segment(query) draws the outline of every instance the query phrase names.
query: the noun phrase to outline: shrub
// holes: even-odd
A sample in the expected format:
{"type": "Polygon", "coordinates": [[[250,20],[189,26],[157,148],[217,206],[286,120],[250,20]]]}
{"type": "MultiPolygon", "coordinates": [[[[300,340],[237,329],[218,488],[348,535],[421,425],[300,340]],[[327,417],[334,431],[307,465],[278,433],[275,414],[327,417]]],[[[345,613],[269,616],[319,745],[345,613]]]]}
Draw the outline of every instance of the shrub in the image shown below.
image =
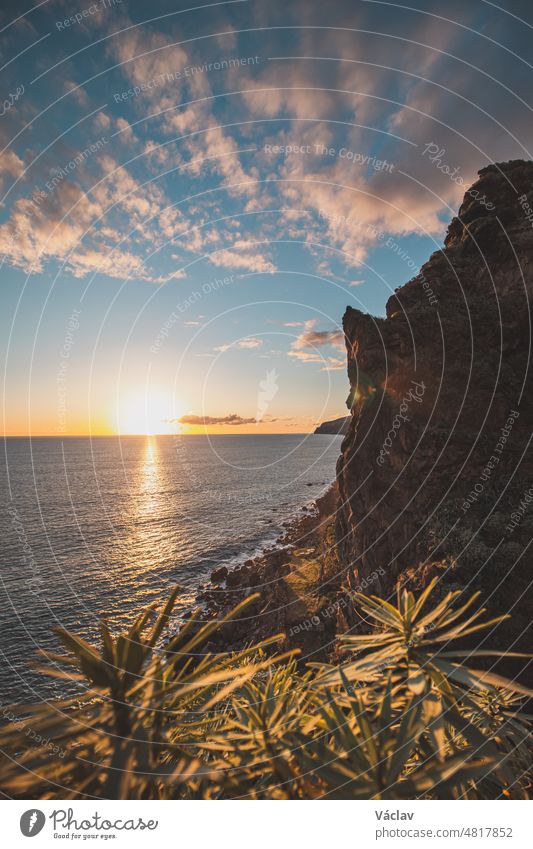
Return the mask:
{"type": "MultiPolygon", "coordinates": [[[[114,637],[102,622],[100,649],[62,629],[56,630],[68,654],[42,653],[48,662],[43,671],[85,684],[81,696],[19,709],[24,721],[6,726],[0,733],[3,793],[20,798],[74,798],[93,797],[135,799],[224,798],[296,799],[528,798],[531,775],[530,717],[523,712],[524,697],[533,695],[528,689],[492,673],[470,668],[464,660],[484,656],[501,656],[499,652],[453,648],[455,642],[497,624],[503,617],[484,622],[477,594],[458,607],[458,591],[429,607],[435,580],[419,597],[400,589],[396,606],[376,597],[354,596],[360,610],[374,622],[372,633],[340,637],[346,660],[337,665],[313,664],[302,671],[292,656],[274,652],[281,634],[233,654],[206,653],[202,649],[227,619],[201,624],[195,615],[179,633],[162,642],[177,595],[176,590],[154,622],[154,607],[137,617],[127,633],[114,637]],[[38,743],[28,748],[27,726],[38,743]],[[50,746],[41,741],[52,741],[59,754],[50,755],[50,746]]],[[[250,598],[230,614],[237,617],[250,598]]]]}

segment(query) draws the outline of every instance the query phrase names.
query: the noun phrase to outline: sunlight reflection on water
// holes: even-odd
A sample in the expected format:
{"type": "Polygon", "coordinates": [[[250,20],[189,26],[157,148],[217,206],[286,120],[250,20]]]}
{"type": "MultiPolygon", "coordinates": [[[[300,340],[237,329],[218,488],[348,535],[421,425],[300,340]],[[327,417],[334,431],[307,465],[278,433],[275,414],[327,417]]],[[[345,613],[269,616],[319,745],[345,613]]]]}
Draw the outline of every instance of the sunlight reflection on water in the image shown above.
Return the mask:
{"type": "Polygon", "coordinates": [[[283,524],[299,507],[320,493],[332,479],[341,440],[332,436],[281,436],[105,438],[27,439],[7,439],[1,477],[2,588],[4,597],[0,610],[0,647],[4,662],[0,669],[0,684],[4,702],[9,698],[37,698],[31,687],[42,693],[43,680],[29,674],[27,664],[38,646],[57,646],[50,627],[57,623],[93,639],[99,616],[105,616],[114,629],[120,628],[146,605],[162,599],[177,582],[183,587],[177,610],[189,609],[200,583],[206,580],[215,566],[248,557],[281,533],[283,524]],[[30,685],[29,691],[22,686],[23,679],[30,685]]]}

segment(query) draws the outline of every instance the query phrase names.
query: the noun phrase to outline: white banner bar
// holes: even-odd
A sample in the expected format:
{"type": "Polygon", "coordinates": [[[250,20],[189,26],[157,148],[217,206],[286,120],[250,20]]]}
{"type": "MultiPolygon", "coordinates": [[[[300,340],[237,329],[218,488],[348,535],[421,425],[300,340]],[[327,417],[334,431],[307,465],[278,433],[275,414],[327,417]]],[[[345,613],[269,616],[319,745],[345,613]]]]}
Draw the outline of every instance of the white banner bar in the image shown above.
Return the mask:
{"type": "Polygon", "coordinates": [[[532,810],[527,801],[474,801],[362,802],[344,801],[330,802],[310,801],[292,802],[222,801],[218,802],[184,801],[95,801],[68,802],[46,801],[4,801],[3,812],[2,845],[8,849],[32,846],[36,848],[68,844],[127,847],[158,847],[190,846],[194,849],[208,847],[219,849],[289,849],[294,846],[315,849],[365,849],[374,846],[380,849],[407,847],[411,849],[441,849],[460,847],[508,847],[512,849],[531,849],[533,845],[532,810]]]}

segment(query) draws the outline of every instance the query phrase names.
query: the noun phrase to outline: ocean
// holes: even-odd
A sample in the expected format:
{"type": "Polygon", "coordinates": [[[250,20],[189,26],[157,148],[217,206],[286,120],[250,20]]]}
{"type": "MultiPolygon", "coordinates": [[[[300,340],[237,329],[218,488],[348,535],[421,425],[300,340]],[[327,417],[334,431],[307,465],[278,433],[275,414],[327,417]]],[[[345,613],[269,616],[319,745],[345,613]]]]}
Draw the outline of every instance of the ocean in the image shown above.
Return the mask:
{"type": "Polygon", "coordinates": [[[55,624],[70,629],[90,640],[96,638],[99,617],[105,617],[113,631],[119,631],[145,606],[164,599],[177,583],[182,587],[176,615],[192,608],[198,586],[207,581],[213,568],[223,564],[233,566],[273,544],[288,521],[326,489],[334,479],[341,438],[327,435],[281,435],[30,438],[4,439],[0,473],[0,497],[2,601],[0,607],[0,704],[16,701],[33,702],[61,694],[63,685],[30,669],[39,647],[57,650],[59,644],[51,629],[55,624]]]}

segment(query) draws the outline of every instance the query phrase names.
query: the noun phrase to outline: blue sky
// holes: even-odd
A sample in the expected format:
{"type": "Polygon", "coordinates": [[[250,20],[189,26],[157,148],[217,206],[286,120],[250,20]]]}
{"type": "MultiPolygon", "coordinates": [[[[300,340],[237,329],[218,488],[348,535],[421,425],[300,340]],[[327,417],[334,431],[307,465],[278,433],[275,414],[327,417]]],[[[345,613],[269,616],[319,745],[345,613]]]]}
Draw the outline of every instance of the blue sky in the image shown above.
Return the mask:
{"type": "Polygon", "coordinates": [[[173,430],[207,422],[212,432],[308,431],[320,420],[342,415],[347,389],[341,320],[347,304],[380,316],[393,289],[414,276],[420,264],[441,246],[445,228],[478,170],[493,161],[530,157],[532,68],[529,62],[533,15],[527,2],[510,2],[502,9],[492,2],[395,4],[387,2],[232,2],[211,4],[115,2],[48,2],[26,10],[20,3],[4,4],[0,24],[5,101],[0,110],[0,196],[1,307],[5,432],[60,434],[173,430]]]}

